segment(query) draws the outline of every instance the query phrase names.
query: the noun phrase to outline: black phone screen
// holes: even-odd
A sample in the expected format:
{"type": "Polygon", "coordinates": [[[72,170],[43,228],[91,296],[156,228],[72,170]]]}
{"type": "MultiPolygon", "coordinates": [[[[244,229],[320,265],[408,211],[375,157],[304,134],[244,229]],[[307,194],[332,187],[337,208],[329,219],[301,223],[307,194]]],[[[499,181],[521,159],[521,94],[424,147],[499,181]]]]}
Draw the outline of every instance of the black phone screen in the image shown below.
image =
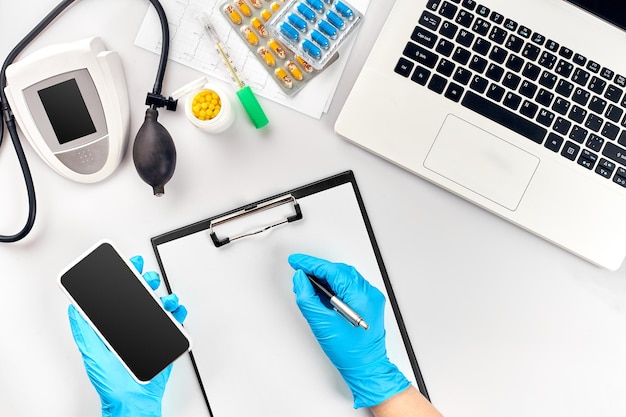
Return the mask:
{"type": "Polygon", "coordinates": [[[103,243],[61,276],[60,281],[63,286],[122,360],[140,381],[149,381],[178,357],[189,349],[189,341],[136,276],[114,248],[109,243],[103,243]]]}

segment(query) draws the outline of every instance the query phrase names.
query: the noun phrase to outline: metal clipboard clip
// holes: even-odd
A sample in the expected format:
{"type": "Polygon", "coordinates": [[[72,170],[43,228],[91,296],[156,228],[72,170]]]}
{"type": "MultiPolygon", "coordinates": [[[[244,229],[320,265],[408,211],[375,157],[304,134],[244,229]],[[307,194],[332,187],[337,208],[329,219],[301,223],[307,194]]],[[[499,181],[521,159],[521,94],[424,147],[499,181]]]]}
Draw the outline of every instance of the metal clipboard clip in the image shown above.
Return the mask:
{"type": "Polygon", "coordinates": [[[291,195],[287,195],[282,197],[252,206],[219,218],[211,220],[209,224],[209,234],[215,246],[220,247],[225,245],[233,241],[241,238],[258,234],[280,225],[303,219],[303,216],[300,207],[296,199],[291,195]],[[279,220],[271,222],[262,226],[249,231],[242,232],[229,237],[219,238],[214,229],[227,223],[236,221],[252,215],[272,209],[287,204],[292,204],[295,214],[284,217],[279,220]]]}

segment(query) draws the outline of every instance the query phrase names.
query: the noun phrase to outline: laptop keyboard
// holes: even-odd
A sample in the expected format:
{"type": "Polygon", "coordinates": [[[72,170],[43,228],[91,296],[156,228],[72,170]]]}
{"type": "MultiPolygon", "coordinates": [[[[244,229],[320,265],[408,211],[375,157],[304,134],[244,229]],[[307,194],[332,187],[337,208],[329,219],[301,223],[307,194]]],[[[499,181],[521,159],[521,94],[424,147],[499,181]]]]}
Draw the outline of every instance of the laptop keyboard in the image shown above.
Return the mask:
{"type": "Polygon", "coordinates": [[[590,171],[622,187],[626,187],[626,78],[590,59],[472,0],[429,0],[395,68],[395,72],[418,84],[498,123],[576,164],[582,169],[590,171]]]}

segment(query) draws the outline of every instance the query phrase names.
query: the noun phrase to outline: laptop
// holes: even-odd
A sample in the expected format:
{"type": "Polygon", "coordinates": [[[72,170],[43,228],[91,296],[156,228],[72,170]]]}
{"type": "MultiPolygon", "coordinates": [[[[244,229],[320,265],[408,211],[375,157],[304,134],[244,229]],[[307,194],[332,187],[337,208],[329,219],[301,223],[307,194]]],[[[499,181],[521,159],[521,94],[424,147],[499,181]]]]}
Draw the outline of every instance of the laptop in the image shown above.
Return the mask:
{"type": "Polygon", "coordinates": [[[335,124],[335,131],[355,144],[547,240],[596,265],[611,270],[620,269],[626,254],[626,1],[504,0],[397,0],[335,124]],[[371,106],[373,96],[377,105],[371,106]]]}

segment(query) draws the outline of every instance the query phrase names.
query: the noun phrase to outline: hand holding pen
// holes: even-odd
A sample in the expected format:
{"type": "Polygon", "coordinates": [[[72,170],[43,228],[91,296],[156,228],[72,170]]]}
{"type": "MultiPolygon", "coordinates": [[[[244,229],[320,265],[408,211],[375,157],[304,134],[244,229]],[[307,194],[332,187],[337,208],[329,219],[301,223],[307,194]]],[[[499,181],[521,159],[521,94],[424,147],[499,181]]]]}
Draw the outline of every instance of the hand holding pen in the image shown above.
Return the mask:
{"type": "Polygon", "coordinates": [[[384,313],[385,297],[378,289],[365,280],[355,268],[346,264],[334,263],[307,255],[295,254],[289,257],[288,261],[296,271],[293,277],[293,290],[296,295],[296,302],[323,350],[338,370],[353,393],[355,408],[376,405],[409,387],[410,383],[387,356],[385,340],[384,313]],[[361,322],[354,318],[351,325],[344,317],[329,307],[327,297],[317,291],[308,276],[313,277],[323,283],[327,283],[331,291],[361,319],[367,321],[368,330],[353,325],[361,322]]]}

